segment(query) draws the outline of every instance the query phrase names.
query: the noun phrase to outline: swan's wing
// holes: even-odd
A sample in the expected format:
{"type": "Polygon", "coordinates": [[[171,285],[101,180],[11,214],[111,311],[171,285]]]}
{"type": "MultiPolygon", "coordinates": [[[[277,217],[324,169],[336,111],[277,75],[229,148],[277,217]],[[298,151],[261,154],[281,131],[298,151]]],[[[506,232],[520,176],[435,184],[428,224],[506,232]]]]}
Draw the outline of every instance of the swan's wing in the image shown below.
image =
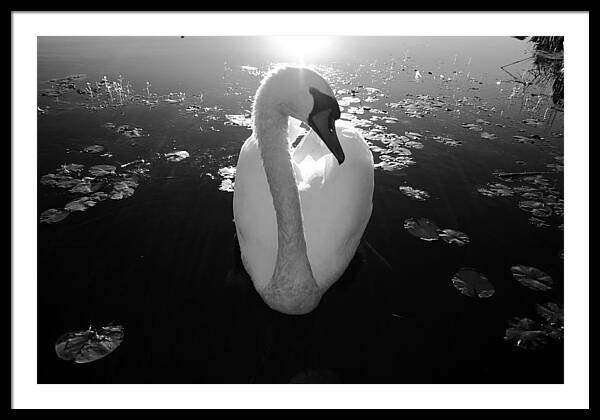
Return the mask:
{"type": "Polygon", "coordinates": [[[316,280],[320,287],[329,287],[343,272],[354,255],[372,211],[372,200],[374,185],[373,157],[365,141],[350,123],[338,121],[336,125],[337,134],[347,159],[341,166],[316,134],[312,130],[301,142],[294,154],[294,166],[298,174],[299,168],[297,163],[313,153],[320,159],[324,159],[323,178],[314,178],[309,188],[301,189],[300,195],[309,260],[316,280]],[[319,158],[320,148],[325,148],[324,154],[319,158]]]}

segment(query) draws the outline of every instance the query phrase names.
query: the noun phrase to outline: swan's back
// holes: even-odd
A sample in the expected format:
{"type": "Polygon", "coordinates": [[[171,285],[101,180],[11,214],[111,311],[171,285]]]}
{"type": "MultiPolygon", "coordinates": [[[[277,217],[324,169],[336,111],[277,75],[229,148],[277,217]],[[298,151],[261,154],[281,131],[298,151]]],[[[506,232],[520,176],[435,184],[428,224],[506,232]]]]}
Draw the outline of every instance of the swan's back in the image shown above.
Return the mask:
{"type": "MultiPolygon", "coordinates": [[[[313,130],[304,138],[295,150],[293,156],[296,179],[299,186],[304,229],[308,256],[314,277],[319,287],[325,290],[340,277],[354,255],[372,211],[373,180],[373,157],[364,140],[348,122],[338,121],[336,127],[339,140],[346,156],[345,162],[340,166],[313,130]]],[[[273,203],[256,138],[252,135],[242,146],[237,166],[234,193],[234,216],[243,262],[258,289],[270,281],[274,269],[277,253],[277,224],[273,203]]]]}

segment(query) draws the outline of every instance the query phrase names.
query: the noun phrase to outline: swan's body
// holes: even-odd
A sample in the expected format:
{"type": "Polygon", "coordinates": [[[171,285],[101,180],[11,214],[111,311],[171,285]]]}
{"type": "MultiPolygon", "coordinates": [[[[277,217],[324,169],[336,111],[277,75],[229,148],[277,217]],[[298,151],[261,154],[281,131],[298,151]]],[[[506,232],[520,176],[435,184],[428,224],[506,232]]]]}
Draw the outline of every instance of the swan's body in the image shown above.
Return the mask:
{"type": "MultiPolygon", "coordinates": [[[[288,135],[288,116],[294,116],[306,121],[307,109],[317,110],[317,100],[303,92],[312,87],[333,96],[330,88],[320,76],[308,69],[286,67],[269,75],[258,90],[254,107],[253,135],[242,146],[237,165],[234,194],[234,217],[243,263],[251,277],[256,289],[269,306],[282,312],[294,314],[308,313],[317,306],[323,293],[342,275],[355,253],[372,211],[373,177],[373,158],[367,144],[349,123],[330,121],[329,132],[321,135],[331,142],[336,132],[341,151],[334,146],[326,145],[313,129],[290,154],[290,144],[295,138],[288,135]]],[[[319,131],[319,124],[308,118],[315,128],[319,131]]]]}

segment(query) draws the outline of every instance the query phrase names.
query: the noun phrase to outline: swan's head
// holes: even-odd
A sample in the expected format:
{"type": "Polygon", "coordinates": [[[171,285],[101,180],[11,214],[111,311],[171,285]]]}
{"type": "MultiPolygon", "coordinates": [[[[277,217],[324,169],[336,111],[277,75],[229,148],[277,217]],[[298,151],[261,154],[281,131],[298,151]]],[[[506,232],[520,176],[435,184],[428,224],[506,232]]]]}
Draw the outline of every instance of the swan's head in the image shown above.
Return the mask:
{"type": "Polygon", "coordinates": [[[335,121],[340,118],[340,109],[332,89],[324,78],[315,71],[306,67],[280,66],[270,71],[261,83],[256,95],[255,104],[255,110],[259,107],[266,107],[277,110],[285,115],[293,117],[308,124],[316,133],[325,144],[335,157],[340,165],[344,162],[345,156],[336,133],[335,121]]]}

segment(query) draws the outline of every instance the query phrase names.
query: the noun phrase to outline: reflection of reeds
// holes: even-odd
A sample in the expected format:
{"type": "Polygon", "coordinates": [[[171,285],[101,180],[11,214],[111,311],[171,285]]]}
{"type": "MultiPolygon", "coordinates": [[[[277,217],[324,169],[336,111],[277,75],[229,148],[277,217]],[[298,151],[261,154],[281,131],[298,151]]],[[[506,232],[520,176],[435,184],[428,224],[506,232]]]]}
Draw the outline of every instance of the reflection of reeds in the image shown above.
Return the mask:
{"type": "Polygon", "coordinates": [[[564,37],[560,36],[535,36],[528,40],[534,44],[534,63],[535,67],[532,71],[535,79],[542,83],[552,83],[552,98],[554,105],[563,106],[564,100],[564,37]]]}
{"type": "MultiPolygon", "coordinates": [[[[523,84],[525,89],[533,85],[544,88],[549,85],[552,90],[552,100],[554,105],[553,109],[561,110],[564,106],[564,58],[563,49],[564,37],[560,36],[534,36],[529,38],[528,42],[533,44],[532,56],[511,63],[500,67],[513,78],[515,82],[523,84]],[[525,71],[517,77],[505,68],[528,60],[533,60],[533,68],[525,71]]],[[[513,87],[513,92],[510,97],[511,98],[517,94],[517,89],[513,87]]],[[[528,37],[513,37],[521,40],[528,37]]]]}
{"type": "Polygon", "coordinates": [[[549,52],[562,52],[563,50],[564,37],[560,36],[534,36],[530,38],[530,42],[534,43],[536,50],[544,51],[549,52]]]}

